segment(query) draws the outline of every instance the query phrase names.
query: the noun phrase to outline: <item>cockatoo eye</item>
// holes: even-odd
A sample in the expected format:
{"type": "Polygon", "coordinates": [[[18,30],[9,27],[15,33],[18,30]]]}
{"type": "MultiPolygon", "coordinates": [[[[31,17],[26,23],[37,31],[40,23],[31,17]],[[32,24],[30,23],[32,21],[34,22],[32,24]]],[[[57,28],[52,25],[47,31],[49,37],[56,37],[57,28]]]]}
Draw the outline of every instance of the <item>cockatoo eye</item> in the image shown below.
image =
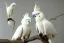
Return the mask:
{"type": "Polygon", "coordinates": [[[35,13],[37,14],[31,14],[33,15],[33,19],[34,18],[41,13],[35,13]]]}
{"type": "Polygon", "coordinates": [[[34,15],[39,15],[41,13],[37,13],[34,15]]]}
{"type": "Polygon", "coordinates": [[[37,16],[34,14],[33,17],[34,18],[37,16]]]}

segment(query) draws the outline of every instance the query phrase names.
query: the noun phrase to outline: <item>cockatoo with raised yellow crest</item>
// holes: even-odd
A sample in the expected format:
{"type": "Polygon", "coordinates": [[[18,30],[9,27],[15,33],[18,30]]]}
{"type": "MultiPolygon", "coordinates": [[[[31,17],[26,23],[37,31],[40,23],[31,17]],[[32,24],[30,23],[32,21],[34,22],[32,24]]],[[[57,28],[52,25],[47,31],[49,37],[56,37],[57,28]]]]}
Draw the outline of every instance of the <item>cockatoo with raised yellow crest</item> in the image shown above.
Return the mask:
{"type": "Polygon", "coordinates": [[[17,28],[11,40],[16,40],[23,39],[21,40],[25,39],[28,39],[30,35],[31,31],[31,18],[28,13],[26,13],[21,21],[21,25],[17,28]]]}
{"type": "Polygon", "coordinates": [[[56,30],[51,22],[46,19],[44,14],[40,11],[40,9],[39,5],[35,4],[34,11],[32,13],[33,18],[35,18],[36,24],[36,29],[38,32],[38,34],[42,34],[44,37],[46,35],[48,38],[49,43],[53,43],[51,41],[53,37],[55,37],[57,33],[56,30]]]}
{"type": "Polygon", "coordinates": [[[8,20],[8,25],[9,25],[13,26],[13,30],[15,26],[15,22],[12,18],[12,16],[14,9],[14,5],[15,7],[16,3],[12,3],[9,7],[5,1],[6,7],[6,12],[8,17],[7,22],[8,20]]]}

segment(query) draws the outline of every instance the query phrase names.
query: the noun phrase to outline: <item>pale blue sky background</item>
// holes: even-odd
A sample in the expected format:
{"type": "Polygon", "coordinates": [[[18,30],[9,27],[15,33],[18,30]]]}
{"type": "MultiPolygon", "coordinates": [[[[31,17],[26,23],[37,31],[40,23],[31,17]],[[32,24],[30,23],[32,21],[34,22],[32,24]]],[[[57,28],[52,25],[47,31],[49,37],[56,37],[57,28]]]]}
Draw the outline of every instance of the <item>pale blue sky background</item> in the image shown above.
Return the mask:
{"type": "MultiPolygon", "coordinates": [[[[15,31],[16,30],[13,30],[9,25],[8,27],[7,20],[7,16],[5,6],[5,1],[8,3],[9,6],[12,2],[15,2],[16,4],[15,10],[13,15],[13,19],[17,22],[16,23],[15,29],[20,25],[22,17],[23,17],[23,13],[24,15],[27,11],[29,13],[32,18],[32,14],[30,13],[32,13],[35,2],[38,1],[39,6],[41,7],[41,11],[45,14],[45,16],[48,20],[52,17],[54,17],[61,14],[64,14],[64,0],[4,0],[0,0],[0,40],[2,38],[11,39],[11,38],[13,35],[15,31]]],[[[63,16],[61,17],[60,17],[56,20],[55,21],[51,21],[55,27],[58,33],[58,35],[54,38],[52,42],[55,43],[64,43],[64,16],[63,16]]],[[[32,19],[32,31],[31,36],[33,36],[37,34],[35,27],[35,23],[34,25],[35,22],[33,18],[32,19]]],[[[41,43],[41,41],[36,40],[34,41],[28,43],[41,43]]]]}

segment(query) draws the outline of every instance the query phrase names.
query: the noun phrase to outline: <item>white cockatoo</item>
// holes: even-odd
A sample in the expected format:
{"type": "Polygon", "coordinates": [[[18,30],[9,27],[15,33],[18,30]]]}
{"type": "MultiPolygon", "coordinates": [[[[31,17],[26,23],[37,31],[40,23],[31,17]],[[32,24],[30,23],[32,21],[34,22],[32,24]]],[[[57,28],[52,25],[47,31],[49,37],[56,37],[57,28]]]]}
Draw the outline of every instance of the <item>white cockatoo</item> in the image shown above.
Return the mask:
{"type": "Polygon", "coordinates": [[[8,20],[8,25],[9,25],[13,26],[13,30],[15,26],[15,22],[12,18],[12,16],[14,9],[14,5],[15,7],[16,3],[12,3],[9,7],[5,1],[6,7],[6,12],[8,17],[7,22],[8,20]]]}
{"type": "Polygon", "coordinates": [[[14,40],[25,39],[29,38],[31,31],[31,25],[30,27],[31,21],[31,16],[30,18],[28,13],[27,12],[24,16],[24,17],[21,21],[21,25],[17,28],[11,40],[14,40]]]}
{"type": "Polygon", "coordinates": [[[34,12],[33,10],[32,14],[35,19],[36,23],[36,29],[38,32],[38,34],[42,34],[44,37],[46,35],[48,38],[49,43],[53,43],[51,41],[53,37],[55,37],[57,33],[52,23],[46,19],[44,14],[40,11],[40,9],[39,5],[36,5],[35,3],[34,12]]]}

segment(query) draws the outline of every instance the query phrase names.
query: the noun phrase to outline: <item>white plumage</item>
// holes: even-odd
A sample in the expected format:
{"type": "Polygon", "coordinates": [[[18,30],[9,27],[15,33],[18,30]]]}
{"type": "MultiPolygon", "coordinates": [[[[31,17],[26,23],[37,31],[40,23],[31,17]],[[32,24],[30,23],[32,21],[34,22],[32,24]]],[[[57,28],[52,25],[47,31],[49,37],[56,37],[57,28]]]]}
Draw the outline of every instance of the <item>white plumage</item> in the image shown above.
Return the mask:
{"type": "Polygon", "coordinates": [[[36,29],[38,32],[38,34],[42,33],[43,35],[47,35],[47,36],[49,39],[49,43],[51,43],[52,38],[56,36],[57,33],[52,23],[46,19],[44,15],[40,10],[39,5],[38,7],[35,3],[34,12],[33,10],[32,14],[35,19],[36,23],[36,29]]]}
{"type": "Polygon", "coordinates": [[[29,37],[31,32],[31,28],[30,24],[31,22],[31,18],[30,18],[28,13],[27,12],[24,16],[24,17],[21,22],[21,24],[16,30],[11,40],[24,39],[30,38],[29,37]]]}
{"type": "Polygon", "coordinates": [[[12,3],[9,7],[5,1],[6,7],[6,12],[8,17],[7,22],[8,20],[8,25],[12,26],[14,30],[15,25],[15,21],[12,19],[12,15],[14,10],[14,5],[15,7],[16,3],[12,3]]]}
{"type": "Polygon", "coordinates": [[[9,7],[6,2],[6,10],[8,18],[11,18],[12,15],[14,10],[14,5],[15,7],[16,3],[12,3],[9,7]]]}

